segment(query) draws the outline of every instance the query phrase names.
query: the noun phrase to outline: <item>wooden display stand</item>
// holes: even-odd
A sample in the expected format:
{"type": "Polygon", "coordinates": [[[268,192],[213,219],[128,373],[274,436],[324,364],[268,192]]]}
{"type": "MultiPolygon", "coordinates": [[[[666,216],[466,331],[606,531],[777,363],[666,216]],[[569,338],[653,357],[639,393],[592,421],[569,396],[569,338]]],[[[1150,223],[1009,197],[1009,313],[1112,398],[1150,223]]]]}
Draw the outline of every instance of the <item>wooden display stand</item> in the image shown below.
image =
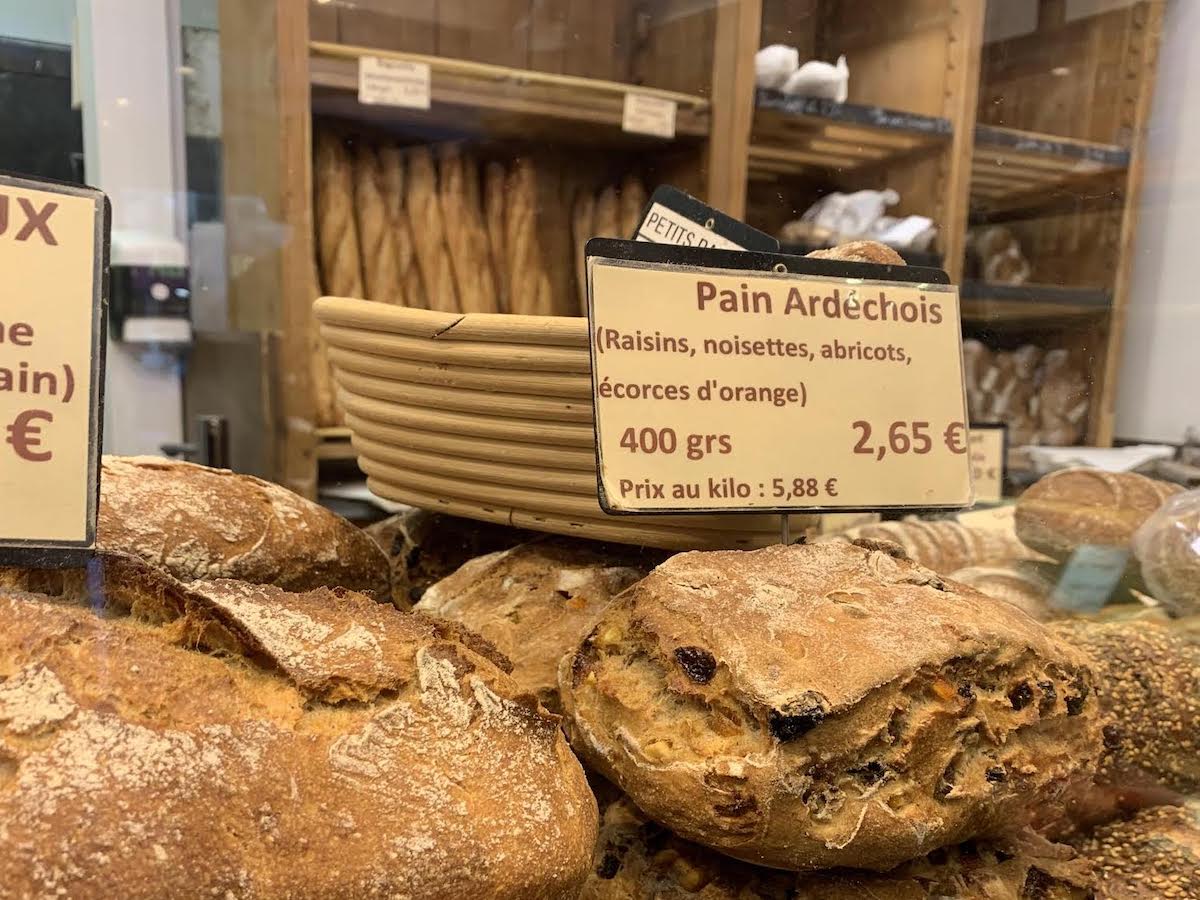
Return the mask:
{"type": "Polygon", "coordinates": [[[1144,0],[1108,13],[1067,23],[1062,0],[1040,0],[1037,30],[1020,38],[984,45],[984,0],[671,0],[603,3],[358,0],[353,4],[276,0],[221,0],[225,149],[224,177],[226,198],[255,197],[283,237],[274,244],[261,240],[262,221],[228,216],[229,246],[256,248],[243,258],[231,249],[230,318],[240,328],[268,334],[264,359],[276,478],[302,494],[316,494],[318,460],[353,457],[345,430],[316,427],[310,376],[313,285],[312,121],[421,141],[463,139],[496,145],[517,140],[562,157],[573,178],[587,178],[602,165],[631,167],[648,183],[671,182],[772,233],[826,191],[892,187],[903,197],[897,213],[930,215],[940,227],[937,249],[953,279],[962,281],[968,223],[1000,220],[1017,230],[1035,266],[1034,279],[1056,287],[1015,290],[969,282],[963,286],[965,326],[1061,334],[1064,341],[1095,350],[1089,442],[1110,443],[1117,363],[1126,306],[1142,149],[1164,0],[1144,0]],[[791,98],[754,89],[754,52],[776,41],[799,47],[801,59],[849,57],[851,73],[847,105],[791,98]],[[430,65],[432,105],[429,111],[362,105],[357,100],[357,64],[363,54],[420,60],[430,65]],[[662,93],[678,103],[676,139],[660,140],[621,131],[623,94],[634,87],[662,93]]]}

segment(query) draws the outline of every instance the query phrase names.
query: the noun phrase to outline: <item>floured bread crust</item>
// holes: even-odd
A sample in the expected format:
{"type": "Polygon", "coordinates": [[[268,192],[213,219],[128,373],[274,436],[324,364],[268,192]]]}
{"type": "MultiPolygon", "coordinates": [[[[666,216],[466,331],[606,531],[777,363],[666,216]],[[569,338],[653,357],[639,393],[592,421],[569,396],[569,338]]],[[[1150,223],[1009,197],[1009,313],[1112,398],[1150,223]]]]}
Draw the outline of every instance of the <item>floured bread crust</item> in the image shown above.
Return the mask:
{"type": "Polygon", "coordinates": [[[543,704],[554,711],[560,708],[557,674],[559,660],[580,641],[613,597],[648,573],[649,559],[627,548],[610,548],[562,539],[534,542],[473,559],[426,591],[416,609],[456,621],[486,638],[513,662],[513,678],[521,688],[537,695],[543,704]]]}
{"type": "Polygon", "coordinates": [[[560,685],[575,747],[594,768],[618,784],[645,813],[682,836],[751,862],[792,869],[846,866],[884,870],[943,846],[993,831],[1021,810],[1094,768],[1101,744],[1092,677],[1081,654],[1061,644],[1023,613],[909,562],[893,544],[876,549],[831,543],[759,550],[684,553],[673,557],[614,601],[579,647],[560,666],[560,685]]]}
{"type": "Polygon", "coordinates": [[[86,609],[27,594],[0,592],[0,897],[145,898],[180,897],[261,898],[344,897],[430,898],[572,898],[587,874],[596,835],[596,804],[557,724],[486,655],[449,625],[395,610],[350,591],[322,589],[302,595],[226,581],[177,584],[145,565],[146,585],[126,584],[122,600],[97,615],[86,609]]]}
{"type": "Polygon", "coordinates": [[[301,591],[323,586],[339,586],[372,594],[382,601],[391,596],[387,560],[372,540],[361,530],[330,511],[279,486],[253,477],[179,461],[152,457],[105,457],[102,464],[97,540],[100,551],[132,554],[182,580],[229,578],[301,591]]]}

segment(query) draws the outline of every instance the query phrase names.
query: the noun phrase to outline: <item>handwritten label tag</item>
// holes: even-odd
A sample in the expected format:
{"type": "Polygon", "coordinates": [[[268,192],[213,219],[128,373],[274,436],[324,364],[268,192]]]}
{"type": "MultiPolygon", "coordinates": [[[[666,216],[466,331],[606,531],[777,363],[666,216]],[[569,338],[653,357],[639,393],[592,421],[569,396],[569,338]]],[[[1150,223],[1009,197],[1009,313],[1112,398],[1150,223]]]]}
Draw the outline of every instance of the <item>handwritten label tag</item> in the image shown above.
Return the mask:
{"type": "Polygon", "coordinates": [[[970,455],[976,502],[987,504],[997,504],[1003,501],[1003,488],[1006,468],[1006,425],[971,425],[969,432],[970,455]]]}
{"type": "Polygon", "coordinates": [[[108,202],[102,193],[91,189],[0,176],[0,365],[0,563],[50,566],[79,564],[94,544],[98,480],[103,348],[107,291],[108,202]]]}
{"type": "Polygon", "coordinates": [[[675,131],[677,103],[673,100],[638,92],[627,92],[624,97],[622,128],[624,132],[644,134],[667,139],[675,138],[675,131]]]}
{"type": "Polygon", "coordinates": [[[359,61],[359,102],[363,104],[392,106],[421,109],[429,109],[431,105],[431,78],[430,67],[427,63],[370,56],[362,56],[359,61]]]}
{"type": "Polygon", "coordinates": [[[883,281],[652,262],[632,257],[671,253],[728,258],[728,253],[687,251],[611,241],[595,243],[621,253],[624,258],[588,257],[589,317],[601,506],[609,512],[757,511],[964,507],[972,500],[956,287],[883,281]]]}
{"type": "Polygon", "coordinates": [[[1085,544],[1076,548],[1062,570],[1059,581],[1051,595],[1050,602],[1055,607],[1083,612],[1096,612],[1105,605],[1123,576],[1131,554],[1127,548],[1085,544]]]}

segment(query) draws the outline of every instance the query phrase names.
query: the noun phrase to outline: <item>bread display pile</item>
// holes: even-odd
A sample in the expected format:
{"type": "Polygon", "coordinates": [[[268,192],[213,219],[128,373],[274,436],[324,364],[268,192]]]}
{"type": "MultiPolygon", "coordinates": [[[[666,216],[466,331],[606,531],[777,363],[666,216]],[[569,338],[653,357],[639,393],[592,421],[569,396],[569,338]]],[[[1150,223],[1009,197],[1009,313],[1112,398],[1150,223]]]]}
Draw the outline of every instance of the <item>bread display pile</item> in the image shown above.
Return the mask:
{"type": "Polygon", "coordinates": [[[852,527],[834,538],[842,541],[865,539],[893,542],[901,546],[909,558],[928,568],[947,575],[968,567],[1046,558],[1024,545],[1012,530],[996,528],[974,528],[949,519],[923,519],[909,517],[903,520],[875,523],[852,527]]]}
{"type": "MultiPolygon", "coordinates": [[[[882,536],[744,551],[664,553],[516,532],[414,510],[375,529],[388,552],[344,520],[257,479],[182,463],[113,457],[103,461],[99,557],[86,571],[0,569],[0,896],[293,898],[326,897],[780,900],[802,898],[1049,898],[1195,896],[1196,825],[1193,809],[1165,806],[1198,789],[1199,642],[1193,629],[1144,621],[1040,623],[1017,608],[907,558],[903,546],[882,536]]],[[[948,529],[921,533],[956,547],[948,529]]]]}
{"type": "Polygon", "coordinates": [[[1066,446],[1078,443],[1084,437],[1089,403],[1090,382],[1084,363],[1062,348],[1046,350],[1028,343],[1013,351],[993,351],[977,339],[969,338],[963,341],[964,371],[970,421],[980,423],[1002,423],[1008,425],[1008,439],[1011,446],[1034,444],[1066,446]]]}

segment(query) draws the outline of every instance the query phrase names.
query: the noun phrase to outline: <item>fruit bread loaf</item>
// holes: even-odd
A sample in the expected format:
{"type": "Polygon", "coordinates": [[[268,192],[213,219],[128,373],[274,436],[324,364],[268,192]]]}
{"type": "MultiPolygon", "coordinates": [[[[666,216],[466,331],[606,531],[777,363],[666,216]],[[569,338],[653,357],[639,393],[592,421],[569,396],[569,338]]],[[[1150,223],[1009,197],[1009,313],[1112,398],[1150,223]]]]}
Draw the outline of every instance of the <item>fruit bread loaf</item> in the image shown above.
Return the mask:
{"type": "Polygon", "coordinates": [[[482,646],[449,626],[337,588],[292,595],[277,588],[220,580],[185,586],[146,566],[159,583],[133,604],[134,616],[110,606],[104,615],[30,594],[0,593],[0,896],[89,898],[236,897],[574,898],[589,868],[596,835],[596,804],[554,718],[517,687],[482,646]]]}
{"type": "Polygon", "coordinates": [[[991,832],[1026,806],[1092,771],[1100,750],[1099,723],[1086,657],[1052,638],[1041,625],[1014,608],[952,583],[904,558],[895,544],[779,546],[756,551],[693,552],[676,555],[614,600],[576,651],[563,659],[558,675],[574,745],[592,767],[619,785],[643,811],[681,836],[753,863],[795,869],[852,866],[883,871],[942,846],[991,832]]]}
{"type": "Polygon", "coordinates": [[[1017,536],[1028,546],[1063,562],[1080,546],[1086,544],[1120,547],[1128,547],[1135,531],[1168,497],[1180,490],[1179,486],[1131,473],[1111,473],[1089,468],[1071,468],[1050,473],[1028,488],[1017,501],[1015,519],[1017,536]]]}
{"type": "Polygon", "coordinates": [[[1099,778],[1116,785],[1153,783],[1183,792],[1200,792],[1200,639],[1168,625],[1147,621],[1103,623],[1074,620],[1052,623],[1050,631],[1091,655],[1103,721],[1104,751],[1099,778]]]}
{"type": "Polygon", "coordinates": [[[165,458],[104,456],[102,464],[96,545],[103,559],[120,554],[135,556],[182,580],[230,578],[300,590],[324,586],[340,586],[368,593],[383,601],[391,597],[387,559],[375,543],[360,529],[330,511],[279,486],[250,476],[165,458]]]}
{"type": "Polygon", "coordinates": [[[602,808],[600,830],[592,869],[579,900],[792,900],[795,876],[790,873],[751,866],[680,838],[647,818],[628,798],[620,797],[602,808]]]}
{"type": "Polygon", "coordinates": [[[474,559],[426,590],[416,610],[456,621],[486,638],[513,662],[513,679],[553,711],[560,708],[557,680],[558,662],[580,641],[613,597],[646,574],[650,566],[629,548],[617,549],[562,539],[534,542],[474,559]]]}

